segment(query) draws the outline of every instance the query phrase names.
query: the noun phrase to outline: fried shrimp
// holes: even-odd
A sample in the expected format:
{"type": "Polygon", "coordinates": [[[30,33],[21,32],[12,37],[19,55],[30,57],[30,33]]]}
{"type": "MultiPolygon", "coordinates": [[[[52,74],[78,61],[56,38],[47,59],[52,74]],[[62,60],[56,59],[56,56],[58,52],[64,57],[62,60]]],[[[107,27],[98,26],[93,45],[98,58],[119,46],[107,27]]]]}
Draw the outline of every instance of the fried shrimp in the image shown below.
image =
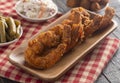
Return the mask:
{"type": "Polygon", "coordinates": [[[85,41],[85,39],[86,39],[96,31],[101,29],[106,28],[103,26],[108,26],[109,22],[105,22],[105,21],[109,21],[113,18],[114,14],[114,10],[111,8],[107,8],[104,16],[100,15],[94,15],[94,16],[90,14],[84,9],[80,7],[81,8],[75,8],[72,10],[71,11],[68,17],[69,18],[64,19],[61,23],[54,26],[50,29],[47,31],[43,32],[39,34],[34,38],[28,42],[28,45],[26,49],[24,55],[25,53],[25,61],[31,66],[35,68],[41,69],[45,69],[49,68],[53,66],[60,60],[63,55],[73,49],[77,44],[77,43],[85,41]]]}

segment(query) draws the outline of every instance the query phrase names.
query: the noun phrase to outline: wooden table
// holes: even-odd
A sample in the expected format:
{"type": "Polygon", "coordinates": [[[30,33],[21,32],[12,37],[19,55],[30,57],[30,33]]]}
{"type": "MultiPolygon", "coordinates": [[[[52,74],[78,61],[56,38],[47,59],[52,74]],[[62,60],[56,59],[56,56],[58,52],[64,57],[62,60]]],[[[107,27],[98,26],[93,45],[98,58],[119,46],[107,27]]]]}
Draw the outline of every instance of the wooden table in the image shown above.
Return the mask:
{"type": "MultiPolygon", "coordinates": [[[[101,74],[98,78],[95,83],[120,83],[120,47],[117,52],[108,64],[101,74]]],[[[116,14],[114,18],[118,23],[118,28],[111,34],[108,36],[114,37],[120,39],[120,0],[110,0],[110,2],[109,6],[113,7],[114,9],[115,7],[116,13],[116,14]]],[[[0,83],[17,83],[19,82],[14,82],[5,78],[0,78],[0,83]]]]}
{"type": "MultiPolygon", "coordinates": [[[[120,83],[120,47],[117,52],[112,59],[108,64],[107,66],[103,71],[99,77],[96,81],[95,83],[120,83]]],[[[110,36],[120,39],[120,0],[110,0],[110,6],[114,7],[116,12],[116,14],[114,18],[118,23],[118,28],[111,34],[110,35],[110,36]]]]}

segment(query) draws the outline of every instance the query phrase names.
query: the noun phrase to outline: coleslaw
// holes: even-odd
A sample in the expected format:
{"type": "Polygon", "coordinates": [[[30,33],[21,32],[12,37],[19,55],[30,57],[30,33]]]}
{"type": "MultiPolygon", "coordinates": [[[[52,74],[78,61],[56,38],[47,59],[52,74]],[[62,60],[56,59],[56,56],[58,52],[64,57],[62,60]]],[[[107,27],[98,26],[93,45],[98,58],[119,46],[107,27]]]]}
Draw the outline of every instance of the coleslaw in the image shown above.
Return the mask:
{"type": "Polygon", "coordinates": [[[30,18],[43,18],[48,17],[55,13],[54,5],[51,4],[54,3],[50,0],[34,0],[24,1],[26,0],[22,1],[21,0],[20,5],[19,3],[16,7],[17,11],[26,16],[30,18]]]}

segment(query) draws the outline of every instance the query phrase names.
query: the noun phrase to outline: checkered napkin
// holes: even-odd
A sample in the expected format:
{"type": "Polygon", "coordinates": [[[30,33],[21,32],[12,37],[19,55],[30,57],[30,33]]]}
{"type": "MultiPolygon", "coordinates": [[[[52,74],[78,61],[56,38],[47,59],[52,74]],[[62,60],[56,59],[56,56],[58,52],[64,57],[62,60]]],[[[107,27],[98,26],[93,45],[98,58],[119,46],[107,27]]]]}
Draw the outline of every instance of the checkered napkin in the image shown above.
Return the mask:
{"type": "MultiPolygon", "coordinates": [[[[94,50],[88,54],[87,54],[85,58],[77,63],[74,67],[64,74],[61,78],[54,82],[57,82],[55,83],[67,82],[71,82],[88,83],[93,83],[97,78],[101,72],[108,62],[113,56],[114,54],[117,50],[119,46],[119,40],[117,39],[110,38],[106,37],[102,42],[100,42],[94,50]]],[[[12,52],[11,51],[22,43],[27,40],[33,35],[37,33],[42,27],[44,25],[49,24],[49,21],[44,23],[31,23],[18,16],[14,10],[14,7],[13,9],[15,2],[12,0],[2,0],[4,1],[0,2],[0,12],[2,12],[4,16],[11,16],[16,19],[21,20],[22,23],[23,33],[22,37],[17,42],[10,45],[4,47],[0,47],[0,76],[13,80],[24,83],[39,83],[43,82],[42,80],[27,73],[23,70],[9,63],[7,56],[8,55],[12,52]]],[[[53,18],[52,20],[54,20],[53,18]]]]}
{"type": "MultiPolygon", "coordinates": [[[[119,41],[118,39],[108,38],[108,37],[106,38],[98,44],[96,48],[93,51],[86,55],[86,57],[82,60],[78,62],[75,66],[66,73],[59,79],[56,81],[54,82],[57,83],[67,82],[70,83],[68,82],[77,83],[93,83],[97,78],[108,62],[113,56],[114,54],[117,50],[119,46],[119,41]]],[[[12,44],[14,45],[11,45],[2,49],[0,49],[1,50],[3,50],[0,53],[1,53],[0,58],[0,76],[13,80],[24,83],[42,83],[43,81],[38,78],[31,75],[27,73],[23,70],[9,63],[8,59],[7,58],[8,53],[12,50],[11,48],[12,46],[16,46],[16,44],[12,44]]]]}

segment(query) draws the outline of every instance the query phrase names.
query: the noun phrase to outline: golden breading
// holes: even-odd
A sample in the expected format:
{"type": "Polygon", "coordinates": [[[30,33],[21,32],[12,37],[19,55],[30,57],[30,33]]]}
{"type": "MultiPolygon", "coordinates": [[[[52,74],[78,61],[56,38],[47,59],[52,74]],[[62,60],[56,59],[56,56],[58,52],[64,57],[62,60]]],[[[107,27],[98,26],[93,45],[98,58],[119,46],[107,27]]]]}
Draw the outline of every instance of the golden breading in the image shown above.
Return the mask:
{"type": "Polygon", "coordinates": [[[113,17],[115,13],[113,8],[110,8],[110,7],[106,9],[105,14],[104,16],[98,15],[91,16],[86,10],[80,7],[81,8],[76,8],[72,10],[71,11],[68,17],[69,18],[64,19],[61,23],[54,26],[52,28],[45,32],[38,34],[38,36],[33,39],[29,41],[28,45],[24,53],[25,55],[25,61],[31,66],[35,68],[41,69],[45,69],[49,68],[53,66],[60,60],[63,55],[71,50],[80,42],[80,43],[82,42],[94,33],[96,31],[105,28],[105,26],[108,26],[111,21],[110,21],[113,17]]]}
{"type": "Polygon", "coordinates": [[[110,1],[108,0],[67,0],[67,6],[70,7],[82,7],[89,10],[93,11],[97,11],[101,9],[105,6],[106,6],[106,4],[110,1]]]}

